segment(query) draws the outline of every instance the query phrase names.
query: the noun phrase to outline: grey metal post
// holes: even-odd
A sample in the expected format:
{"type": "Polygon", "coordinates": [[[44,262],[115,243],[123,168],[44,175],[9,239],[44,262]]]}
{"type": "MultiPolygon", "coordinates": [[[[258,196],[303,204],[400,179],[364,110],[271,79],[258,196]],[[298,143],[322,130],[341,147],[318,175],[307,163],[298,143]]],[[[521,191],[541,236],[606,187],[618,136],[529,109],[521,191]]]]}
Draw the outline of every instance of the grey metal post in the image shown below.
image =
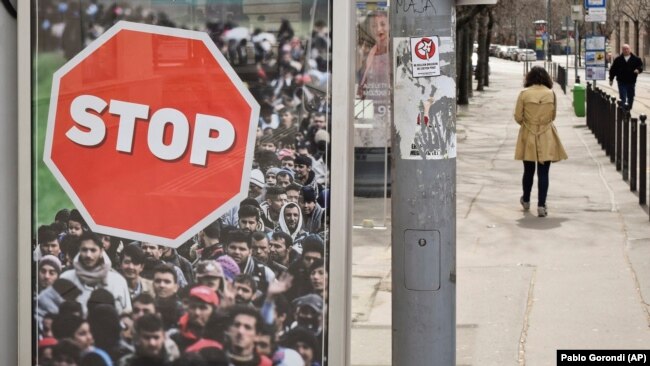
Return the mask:
{"type": "Polygon", "coordinates": [[[455,302],[456,292],[456,105],[455,9],[453,0],[435,0],[411,2],[399,0],[391,4],[390,22],[393,59],[393,118],[392,143],[393,161],[392,210],[392,364],[398,366],[455,366],[456,330],[455,302]],[[410,48],[410,37],[416,42],[430,36],[439,36],[440,76],[415,77],[413,61],[418,54],[410,48]]]}

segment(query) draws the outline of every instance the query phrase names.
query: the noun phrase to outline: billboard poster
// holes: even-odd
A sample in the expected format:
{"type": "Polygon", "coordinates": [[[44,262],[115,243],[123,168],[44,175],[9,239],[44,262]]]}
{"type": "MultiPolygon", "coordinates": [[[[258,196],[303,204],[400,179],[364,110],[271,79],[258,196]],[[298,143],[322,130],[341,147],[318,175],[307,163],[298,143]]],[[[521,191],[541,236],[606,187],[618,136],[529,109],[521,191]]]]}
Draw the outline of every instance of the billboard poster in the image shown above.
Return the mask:
{"type": "Polygon", "coordinates": [[[606,38],[603,36],[588,36],[585,41],[585,59],[586,69],[585,71],[587,80],[606,80],[606,38]]]}
{"type": "Polygon", "coordinates": [[[389,40],[389,27],[387,7],[385,3],[373,3],[357,2],[357,44],[356,77],[355,116],[355,147],[384,147],[389,144],[390,134],[389,126],[390,122],[390,64],[388,44],[389,40]]]}
{"type": "MultiPolygon", "coordinates": [[[[285,1],[280,8],[261,2],[232,1],[186,2],[156,0],[80,2],[36,0],[31,3],[31,76],[33,83],[31,104],[32,182],[30,263],[20,263],[31,268],[32,365],[70,365],[328,365],[330,141],[331,129],[331,1],[285,1]]],[[[382,55],[376,48],[363,74],[364,94],[369,100],[383,101],[380,72],[382,55]]]]}

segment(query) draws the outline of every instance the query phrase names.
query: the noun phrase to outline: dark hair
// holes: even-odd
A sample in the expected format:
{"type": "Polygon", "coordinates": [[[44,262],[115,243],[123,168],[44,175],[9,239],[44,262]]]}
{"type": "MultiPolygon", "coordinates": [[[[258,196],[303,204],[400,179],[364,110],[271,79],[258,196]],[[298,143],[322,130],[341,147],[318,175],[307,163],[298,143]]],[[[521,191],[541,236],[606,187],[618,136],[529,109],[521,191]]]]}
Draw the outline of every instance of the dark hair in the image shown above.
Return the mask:
{"type": "Polygon", "coordinates": [[[296,191],[301,191],[302,187],[300,184],[294,182],[290,184],[285,188],[285,191],[295,190],[296,191]]]}
{"type": "Polygon", "coordinates": [[[286,192],[285,188],[278,186],[275,186],[267,188],[266,195],[267,198],[272,198],[270,199],[277,198],[277,196],[284,194],[286,194],[286,192]]]}
{"type": "Polygon", "coordinates": [[[174,281],[174,283],[178,283],[177,273],[176,272],[171,264],[165,263],[158,263],[154,268],[152,272],[153,275],[155,276],[156,273],[167,273],[172,274],[174,281]]]}
{"type": "Polygon", "coordinates": [[[66,208],[64,208],[60,210],[55,214],[54,220],[58,222],[62,222],[66,224],[66,226],[69,219],[70,213],[70,212],[71,211],[66,208]]]}
{"type": "MultiPolygon", "coordinates": [[[[82,314],[82,308],[81,304],[75,301],[71,300],[67,300],[60,304],[59,309],[59,316],[71,315],[78,314],[82,314]]],[[[76,290],[80,292],[77,293],[81,293],[79,290],[76,290]]]]}
{"type": "Polygon", "coordinates": [[[228,233],[226,244],[226,249],[231,243],[236,242],[245,242],[248,248],[250,249],[251,247],[250,234],[242,230],[233,230],[228,233]]]}
{"type": "Polygon", "coordinates": [[[136,320],[134,324],[134,329],[137,334],[144,331],[147,332],[152,332],[163,331],[164,327],[162,319],[158,315],[154,314],[145,314],[136,320]]]}
{"type": "Polygon", "coordinates": [[[310,266],[308,272],[310,274],[315,270],[322,267],[324,268],[324,260],[319,258],[318,258],[314,260],[310,266]]]}
{"type": "Polygon", "coordinates": [[[88,321],[96,346],[104,350],[110,350],[114,348],[118,345],[120,338],[120,333],[121,329],[120,324],[120,318],[113,304],[97,304],[92,309],[89,305],[88,314],[88,321]]]}
{"type": "Polygon", "coordinates": [[[551,78],[547,72],[543,67],[538,66],[534,66],[528,73],[525,78],[524,87],[529,87],[535,85],[543,85],[551,89],[553,88],[553,82],[551,78]]]}
{"type": "Polygon", "coordinates": [[[75,300],[81,293],[81,291],[72,281],[59,277],[54,282],[52,285],[53,289],[63,298],[66,300],[75,300]]]}
{"type": "Polygon", "coordinates": [[[282,239],[284,240],[284,244],[287,249],[292,247],[293,243],[293,241],[292,237],[288,234],[282,231],[277,231],[272,234],[272,239],[282,239]]]}
{"type": "Polygon", "coordinates": [[[238,315],[245,315],[255,318],[255,333],[258,334],[263,323],[263,320],[258,310],[252,307],[245,305],[235,305],[230,308],[229,326],[233,324],[235,319],[238,315]]]}
{"type": "Polygon", "coordinates": [[[290,331],[283,336],[282,342],[285,347],[295,349],[298,342],[303,342],[307,346],[311,348],[315,355],[319,352],[318,342],[313,332],[305,328],[299,326],[290,330],[290,331]]]}
{"type": "Polygon", "coordinates": [[[246,198],[240,202],[240,206],[251,206],[259,209],[260,207],[260,203],[254,198],[246,198]]]}
{"type": "Polygon", "coordinates": [[[75,332],[80,328],[82,324],[86,322],[83,318],[77,315],[73,314],[61,314],[53,319],[52,326],[52,332],[55,338],[59,339],[68,338],[72,338],[75,332]]]}
{"type": "MultiPolygon", "coordinates": [[[[289,177],[291,183],[293,183],[293,179],[294,181],[292,174],[286,170],[283,169],[276,174],[276,178],[280,176],[285,176],[289,177]]],[[[286,187],[285,190],[286,192],[286,187]]]]}
{"type": "Polygon", "coordinates": [[[290,155],[288,155],[284,156],[281,160],[281,161],[285,161],[289,160],[294,161],[295,159],[294,157],[290,155]]]}
{"type": "Polygon", "coordinates": [[[99,238],[95,233],[88,231],[84,231],[79,238],[79,242],[80,246],[84,241],[91,241],[96,245],[102,250],[104,249],[100,239],[99,238]]]}
{"type": "Polygon", "coordinates": [[[58,232],[57,232],[53,229],[51,225],[43,225],[38,228],[37,236],[37,242],[40,244],[44,244],[52,241],[57,239],[58,237],[58,232]]]}
{"type": "Polygon", "coordinates": [[[246,285],[248,285],[251,289],[252,293],[255,293],[257,290],[257,285],[254,278],[251,275],[247,274],[241,274],[234,278],[234,283],[240,283],[246,285]]]}
{"type": "Polygon", "coordinates": [[[210,316],[203,329],[202,337],[205,338],[217,341],[223,344],[225,341],[225,333],[227,330],[229,324],[229,320],[227,315],[223,313],[223,310],[216,309],[210,316]]]}
{"type": "Polygon", "coordinates": [[[130,244],[126,246],[126,248],[122,251],[121,256],[122,254],[122,259],[123,261],[125,256],[129,256],[134,264],[138,265],[143,264],[144,264],[146,258],[144,253],[140,247],[136,244],[130,244]]]}
{"type": "Polygon", "coordinates": [[[153,296],[148,293],[144,292],[143,292],[136,296],[132,299],[132,303],[136,303],[136,302],[147,305],[150,304],[154,304],[154,300],[153,296]]]}
{"type": "Polygon", "coordinates": [[[53,356],[53,360],[58,361],[65,360],[74,360],[75,364],[79,364],[81,350],[72,340],[68,339],[64,339],[59,341],[57,345],[53,347],[52,352],[53,356]]]}
{"type": "Polygon", "coordinates": [[[317,234],[313,234],[306,237],[302,240],[303,256],[307,252],[317,252],[322,254],[324,251],[324,244],[322,239],[317,234]]]}
{"type": "Polygon", "coordinates": [[[251,234],[252,240],[259,241],[263,240],[264,239],[268,239],[267,235],[263,232],[259,231],[256,231],[251,234]]]}
{"type": "Polygon", "coordinates": [[[80,213],[77,209],[73,209],[72,211],[71,209],[68,219],[68,221],[73,221],[77,222],[81,225],[83,230],[86,231],[88,230],[88,226],[86,222],[80,213]]]}
{"type": "Polygon", "coordinates": [[[79,250],[80,242],[78,237],[70,235],[65,235],[60,241],[60,248],[62,252],[66,254],[72,259],[78,254],[79,250]]]}
{"type": "Polygon", "coordinates": [[[255,217],[258,221],[260,218],[260,213],[258,209],[256,207],[248,205],[241,205],[238,212],[238,216],[239,218],[248,217],[255,217]]]}
{"type": "Polygon", "coordinates": [[[220,220],[216,220],[205,228],[203,230],[204,235],[205,235],[210,238],[217,239],[219,239],[221,235],[221,222],[220,220]]]}
{"type": "Polygon", "coordinates": [[[90,296],[87,302],[87,306],[88,314],[89,315],[93,312],[94,308],[102,304],[106,305],[115,306],[115,299],[113,294],[109,291],[104,288],[97,288],[91,292],[90,296]]]}

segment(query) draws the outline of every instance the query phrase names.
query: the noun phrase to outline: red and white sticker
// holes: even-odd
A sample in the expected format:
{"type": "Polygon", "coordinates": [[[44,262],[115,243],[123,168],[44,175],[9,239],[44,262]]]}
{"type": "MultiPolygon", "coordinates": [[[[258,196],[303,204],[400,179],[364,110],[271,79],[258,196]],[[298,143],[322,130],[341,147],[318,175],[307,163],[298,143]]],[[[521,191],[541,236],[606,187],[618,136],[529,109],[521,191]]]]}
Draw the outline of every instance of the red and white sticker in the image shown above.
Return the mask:
{"type": "Polygon", "coordinates": [[[410,38],[410,43],[412,67],[412,77],[428,77],[441,75],[440,66],[439,40],[438,36],[429,36],[425,37],[420,37],[410,38]]]}

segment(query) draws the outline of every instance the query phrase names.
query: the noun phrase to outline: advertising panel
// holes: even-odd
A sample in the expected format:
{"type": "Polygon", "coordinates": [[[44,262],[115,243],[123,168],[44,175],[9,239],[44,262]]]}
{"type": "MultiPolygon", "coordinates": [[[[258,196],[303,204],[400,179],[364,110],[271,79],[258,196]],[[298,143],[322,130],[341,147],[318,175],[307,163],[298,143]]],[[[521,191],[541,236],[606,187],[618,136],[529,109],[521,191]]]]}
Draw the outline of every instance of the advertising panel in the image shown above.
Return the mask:
{"type": "MultiPolygon", "coordinates": [[[[262,1],[235,1],[185,2],[158,0],[80,2],[36,0],[31,4],[31,167],[31,263],[20,263],[31,268],[32,364],[168,365],[328,365],[330,176],[332,60],[331,0],[285,1],[280,5],[262,1]]],[[[363,78],[368,99],[382,87],[375,71],[382,53],[373,52],[377,57],[363,78]]]]}
{"type": "Polygon", "coordinates": [[[585,48],[586,80],[606,80],[606,38],[603,36],[588,36],[585,41],[585,48]]]}

